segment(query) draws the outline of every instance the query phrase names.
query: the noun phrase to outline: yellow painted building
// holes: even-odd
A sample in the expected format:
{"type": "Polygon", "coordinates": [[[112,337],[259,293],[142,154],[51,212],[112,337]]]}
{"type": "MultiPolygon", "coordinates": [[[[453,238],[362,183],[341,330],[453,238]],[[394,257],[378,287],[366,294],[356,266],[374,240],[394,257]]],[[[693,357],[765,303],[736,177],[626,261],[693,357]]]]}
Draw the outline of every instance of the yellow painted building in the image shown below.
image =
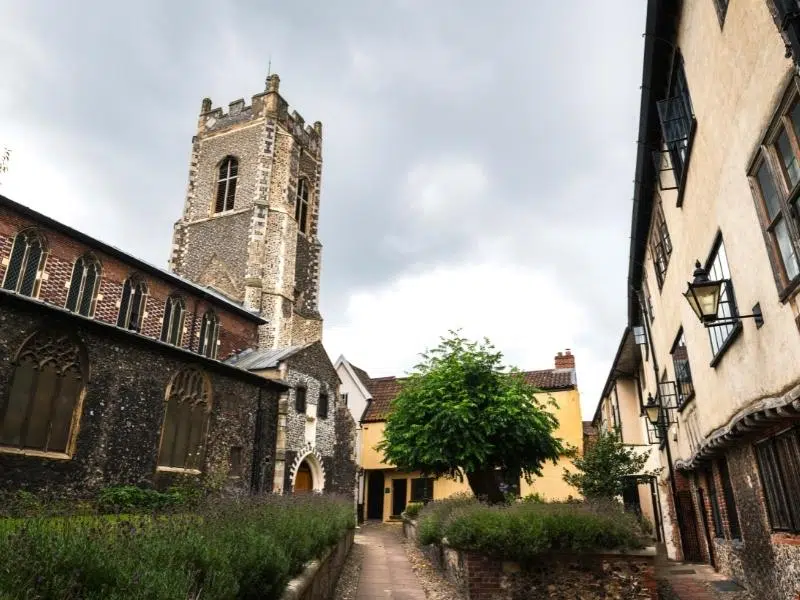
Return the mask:
{"type": "MultiPolygon", "coordinates": [[[[361,420],[361,434],[360,465],[364,478],[360,496],[363,503],[365,518],[387,520],[399,517],[409,502],[446,498],[458,493],[471,493],[466,480],[460,481],[447,478],[424,479],[419,472],[402,471],[383,461],[384,457],[376,448],[383,438],[383,433],[391,402],[399,392],[402,380],[394,377],[366,379],[370,397],[361,420]]],[[[554,369],[525,372],[525,378],[532,384],[554,399],[558,407],[551,408],[559,422],[556,436],[583,452],[583,428],[580,404],[580,396],[577,385],[574,356],[568,351],[556,356],[554,369]]],[[[570,460],[563,456],[556,464],[548,463],[544,466],[542,476],[535,478],[530,485],[522,478],[518,483],[518,493],[523,496],[536,493],[550,500],[560,500],[579,496],[576,490],[562,480],[563,467],[571,468],[570,460]]]]}

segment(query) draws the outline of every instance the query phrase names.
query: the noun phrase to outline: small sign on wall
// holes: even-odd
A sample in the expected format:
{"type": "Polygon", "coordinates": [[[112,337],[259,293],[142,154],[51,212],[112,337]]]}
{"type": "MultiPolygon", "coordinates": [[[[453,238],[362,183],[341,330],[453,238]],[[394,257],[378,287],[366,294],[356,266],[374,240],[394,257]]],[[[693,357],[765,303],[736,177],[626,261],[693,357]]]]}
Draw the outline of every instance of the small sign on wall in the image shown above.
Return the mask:
{"type": "Polygon", "coordinates": [[[389,494],[391,493],[391,489],[388,487],[386,487],[384,491],[385,494],[389,494]]]}

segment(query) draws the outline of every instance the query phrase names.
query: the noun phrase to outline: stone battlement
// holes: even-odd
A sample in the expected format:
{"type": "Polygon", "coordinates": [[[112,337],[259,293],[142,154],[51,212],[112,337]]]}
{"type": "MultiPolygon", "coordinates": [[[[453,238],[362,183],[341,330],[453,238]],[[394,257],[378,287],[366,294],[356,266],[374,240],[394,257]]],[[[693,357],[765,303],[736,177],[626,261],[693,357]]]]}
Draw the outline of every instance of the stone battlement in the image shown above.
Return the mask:
{"type": "Polygon", "coordinates": [[[221,130],[242,122],[267,117],[274,118],[304,146],[315,149],[320,145],[322,134],[322,123],[318,120],[312,125],[307,125],[304,118],[295,110],[290,110],[289,103],[279,94],[280,78],[276,73],[267,78],[265,91],[252,96],[250,105],[245,105],[245,100],[241,98],[229,103],[227,112],[221,107],[214,107],[210,98],[203,98],[198,124],[198,132],[209,132],[221,130]]]}

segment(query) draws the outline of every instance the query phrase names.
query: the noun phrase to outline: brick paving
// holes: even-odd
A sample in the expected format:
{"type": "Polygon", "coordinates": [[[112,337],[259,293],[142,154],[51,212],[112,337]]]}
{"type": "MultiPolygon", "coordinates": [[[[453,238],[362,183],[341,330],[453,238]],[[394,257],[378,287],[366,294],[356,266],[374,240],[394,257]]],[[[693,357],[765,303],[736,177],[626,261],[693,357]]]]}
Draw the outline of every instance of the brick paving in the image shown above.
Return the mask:
{"type": "Polygon", "coordinates": [[[658,577],[661,581],[660,587],[662,600],[753,600],[752,596],[744,589],[739,586],[724,575],[716,572],[710,565],[683,563],[669,561],[660,563],[658,577]]]}
{"type": "Polygon", "coordinates": [[[426,596],[421,585],[411,567],[400,537],[391,528],[371,526],[367,525],[359,530],[356,541],[362,548],[363,556],[355,600],[425,600],[426,596]]]}

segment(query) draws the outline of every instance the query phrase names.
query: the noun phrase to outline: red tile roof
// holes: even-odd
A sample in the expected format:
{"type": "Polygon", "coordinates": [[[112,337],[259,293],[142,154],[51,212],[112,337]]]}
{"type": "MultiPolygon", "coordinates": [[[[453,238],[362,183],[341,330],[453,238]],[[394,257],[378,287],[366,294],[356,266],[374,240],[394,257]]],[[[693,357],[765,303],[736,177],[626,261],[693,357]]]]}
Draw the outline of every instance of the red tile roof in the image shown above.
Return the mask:
{"type": "MultiPolygon", "coordinates": [[[[368,403],[361,422],[378,422],[386,420],[391,408],[391,402],[399,394],[404,378],[399,378],[393,377],[370,378],[367,387],[373,398],[368,403]]],[[[576,387],[573,369],[551,369],[549,370],[530,371],[522,373],[528,383],[543,391],[554,391],[572,389],[576,387]]]]}

